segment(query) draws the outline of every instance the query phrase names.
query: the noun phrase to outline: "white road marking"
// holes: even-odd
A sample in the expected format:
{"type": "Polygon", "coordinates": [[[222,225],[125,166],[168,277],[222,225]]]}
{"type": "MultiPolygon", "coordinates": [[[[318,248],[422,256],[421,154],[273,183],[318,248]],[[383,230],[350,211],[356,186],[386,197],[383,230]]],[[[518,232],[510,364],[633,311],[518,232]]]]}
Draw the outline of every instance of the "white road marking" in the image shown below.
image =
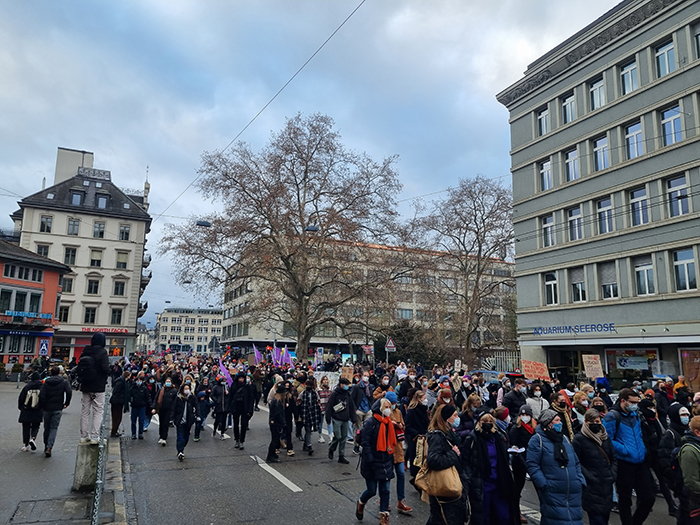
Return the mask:
{"type": "Polygon", "coordinates": [[[272,468],[267,463],[257,456],[249,456],[262,468],[273,476],[293,492],[302,492],[302,489],[295,484],[287,478],[272,468]]]}
{"type": "Polygon", "coordinates": [[[522,505],[521,504],[520,509],[522,514],[527,518],[532,521],[536,523],[541,523],[541,515],[538,511],[526,506],[522,505]]]}

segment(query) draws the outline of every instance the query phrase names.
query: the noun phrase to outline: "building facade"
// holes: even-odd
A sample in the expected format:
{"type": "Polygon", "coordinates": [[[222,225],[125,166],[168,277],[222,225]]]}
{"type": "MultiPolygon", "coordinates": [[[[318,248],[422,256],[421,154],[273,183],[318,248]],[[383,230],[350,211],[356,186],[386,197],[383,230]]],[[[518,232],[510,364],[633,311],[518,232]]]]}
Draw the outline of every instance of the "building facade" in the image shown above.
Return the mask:
{"type": "Polygon", "coordinates": [[[52,341],[51,356],[57,358],[77,358],[90,340],[93,332],[105,332],[108,351],[115,356],[132,352],[135,346],[137,319],[144,314],[147,304],[140,301],[152,273],[146,269],[150,262],[145,246],[151,220],[147,211],[149,186],[147,181],[143,192],[123,190],[113,184],[110,171],[93,169],[93,153],[59,148],[54,184],[19,201],[20,209],[12,214],[21,247],[70,267],[71,271],[63,277],[61,303],[57,313],[59,327],[52,341]]]}
{"type": "Polygon", "coordinates": [[[206,353],[219,352],[221,344],[223,321],[223,311],[219,308],[194,308],[174,307],[166,309],[157,315],[156,334],[157,332],[158,349],[162,351],[169,349],[175,352],[194,350],[198,353],[206,353]]]}
{"type": "Polygon", "coordinates": [[[0,363],[29,363],[38,356],[48,356],[53,336],[58,324],[57,313],[61,295],[61,286],[62,276],[70,272],[71,268],[13,244],[0,240],[0,363]]]}
{"type": "Polygon", "coordinates": [[[698,252],[700,245],[700,3],[696,0],[626,0],[528,66],[523,78],[496,96],[510,114],[519,339],[523,358],[544,362],[564,378],[584,378],[581,354],[598,354],[617,388],[636,378],[685,373],[700,390],[700,292],[697,285],[698,252]]]}

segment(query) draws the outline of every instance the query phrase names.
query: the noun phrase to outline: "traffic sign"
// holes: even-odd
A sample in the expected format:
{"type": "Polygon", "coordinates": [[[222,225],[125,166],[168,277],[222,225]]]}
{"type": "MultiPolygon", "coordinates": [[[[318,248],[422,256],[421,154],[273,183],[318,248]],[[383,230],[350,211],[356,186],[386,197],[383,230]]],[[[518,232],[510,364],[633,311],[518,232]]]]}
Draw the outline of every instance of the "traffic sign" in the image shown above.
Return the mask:
{"type": "Polygon", "coordinates": [[[389,337],[385,346],[385,351],[388,352],[395,352],[396,350],[396,346],[392,338],[390,337],[389,337]]]}
{"type": "Polygon", "coordinates": [[[369,355],[373,353],[373,346],[371,345],[362,345],[362,348],[365,354],[369,355]]]}
{"type": "Polygon", "coordinates": [[[44,356],[48,356],[49,348],[49,339],[41,339],[40,342],[39,355],[44,356]]]}

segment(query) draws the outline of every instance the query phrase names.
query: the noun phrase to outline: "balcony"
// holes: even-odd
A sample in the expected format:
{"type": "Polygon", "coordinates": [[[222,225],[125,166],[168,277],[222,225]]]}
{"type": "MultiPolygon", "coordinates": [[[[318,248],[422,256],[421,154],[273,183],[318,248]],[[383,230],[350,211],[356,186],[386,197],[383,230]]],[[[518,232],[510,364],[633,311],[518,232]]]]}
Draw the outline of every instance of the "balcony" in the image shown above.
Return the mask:
{"type": "Polygon", "coordinates": [[[152,277],[152,271],[142,271],[141,278],[141,288],[144,290],[149,283],[152,277]]]}
{"type": "Polygon", "coordinates": [[[139,302],[138,306],[137,317],[139,318],[143,316],[146,312],[148,308],[148,303],[147,301],[145,302],[139,302]]]}
{"type": "Polygon", "coordinates": [[[26,329],[36,328],[43,329],[47,327],[51,327],[55,324],[53,318],[30,317],[22,316],[0,315],[0,325],[10,325],[14,328],[28,330],[26,329]]]}
{"type": "Polygon", "coordinates": [[[152,259],[150,254],[145,254],[143,258],[143,262],[142,266],[143,268],[147,268],[150,264],[152,259]]]}

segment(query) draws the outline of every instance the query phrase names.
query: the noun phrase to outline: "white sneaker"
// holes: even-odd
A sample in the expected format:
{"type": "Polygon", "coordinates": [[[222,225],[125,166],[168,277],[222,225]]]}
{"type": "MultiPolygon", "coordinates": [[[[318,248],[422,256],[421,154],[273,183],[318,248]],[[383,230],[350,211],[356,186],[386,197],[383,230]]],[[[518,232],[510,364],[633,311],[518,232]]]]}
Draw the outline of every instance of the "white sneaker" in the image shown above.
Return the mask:
{"type": "Polygon", "coordinates": [[[91,444],[99,444],[100,442],[99,438],[93,438],[89,440],[90,445],[91,444]]]}
{"type": "Polygon", "coordinates": [[[163,447],[166,446],[166,441],[165,439],[161,439],[160,442],[163,447]]]}
{"type": "Polygon", "coordinates": [[[29,446],[23,446],[21,450],[24,452],[30,451],[29,450],[29,446]]]}
{"type": "Polygon", "coordinates": [[[35,451],[37,448],[34,438],[31,438],[29,442],[29,445],[32,451],[35,451]]]}
{"type": "Polygon", "coordinates": [[[319,436],[318,441],[318,443],[325,443],[325,440],[323,436],[319,436]]]}
{"type": "Polygon", "coordinates": [[[88,443],[90,442],[90,438],[88,437],[82,437],[84,438],[80,438],[80,443],[88,443]]]}

